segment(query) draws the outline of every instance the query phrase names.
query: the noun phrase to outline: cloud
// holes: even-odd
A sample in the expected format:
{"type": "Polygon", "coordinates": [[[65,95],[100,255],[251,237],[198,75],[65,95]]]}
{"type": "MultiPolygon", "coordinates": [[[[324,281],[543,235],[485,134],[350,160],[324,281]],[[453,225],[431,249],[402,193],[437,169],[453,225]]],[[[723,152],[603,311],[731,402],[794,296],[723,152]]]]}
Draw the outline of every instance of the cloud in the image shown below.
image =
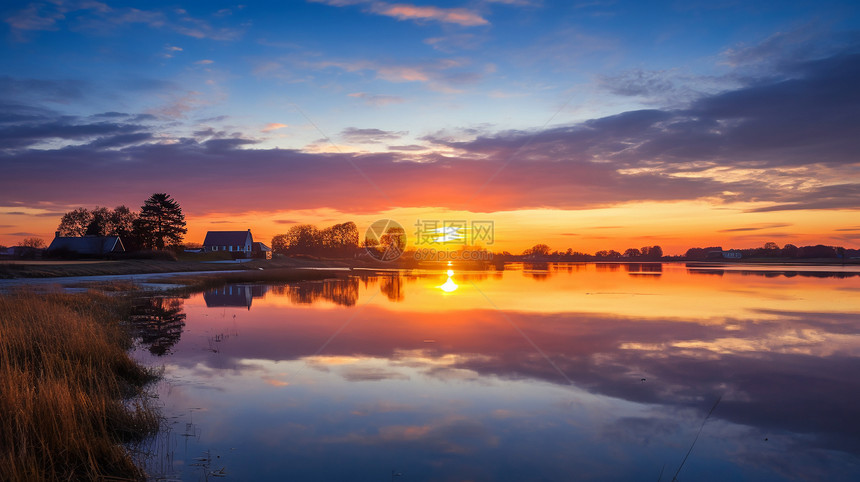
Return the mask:
{"type": "Polygon", "coordinates": [[[48,80],[28,78],[15,78],[8,76],[0,76],[0,98],[13,99],[17,102],[27,101],[42,102],[49,102],[61,104],[67,104],[73,101],[85,98],[84,92],[90,87],[87,82],[69,79],[65,80],[48,80]]]}
{"type": "Polygon", "coordinates": [[[184,118],[191,112],[203,107],[213,104],[217,99],[206,96],[201,92],[197,91],[188,91],[178,96],[172,95],[170,100],[164,105],[158,108],[152,110],[152,112],[161,116],[177,119],[184,118]]]}
{"type": "MultiPolygon", "coordinates": [[[[62,203],[70,198],[99,205],[156,184],[168,192],[187,192],[189,209],[205,213],[212,209],[206,193],[252,187],[253,193],[230,204],[236,212],[288,206],[293,209],[335,208],[347,212],[376,212],[387,208],[435,206],[486,212],[532,208],[582,209],[639,201],[670,201],[706,199],[710,202],[755,202],[754,212],[803,209],[860,209],[860,179],[857,175],[860,133],[860,54],[850,51],[824,58],[799,62],[764,79],[752,79],[741,87],[701,97],[680,108],[635,110],[572,124],[528,130],[463,129],[455,135],[434,134],[422,137],[427,146],[403,145],[399,140],[408,133],[356,126],[343,129],[340,137],[353,144],[390,144],[386,153],[319,152],[256,148],[256,140],[211,129],[198,129],[194,138],[170,137],[172,144],[160,142],[164,135],[156,127],[133,121],[134,117],[71,118],[49,110],[16,103],[0,117],[0,161],[4,167],[0,205],[21,201],[62,203]]],[[[191,105],[175,109],[174,115],[185,115],[199,94],[191,93],[191,105]]]]}
{"type": "MultiPolygon", "coordinates": [[[[66,24],[78,29],[101,31],[109,31],[128,24],[142,24],[154,29],[167,28],[178,34],[200,39],[208,39],[226,41],[239,39],[243,31],[229,27],[215,27],[207,21],[192,17],[185,10],[143,10],[129,7],[113,8],[103,3],[94,1],[77,1],[59,2],[35,3],[8,16],[5,20],[20,39],[23,31],[58,30],[66,24]]],[[[171,57],[169,51],[164,56],[171,57]]]]}
{"type": "Polygon", "coordinates": [[[723,229],[718,232],[739,232],[758,231],[792,226],[792,224],[780,223],[768,223],[759,226],[755,226],[735,228],[723,229]]]}
{"type": "Polygon", "coordinates": [[[391,17],[400,20],[425,21],[434,21],[459,25],[465,27],[488,25],[489,21],[476,12],[463,8],[444,8],[432,6],[420,6],[401,3],[393,4],[379,1],[359,0],[310,0],[314,2],[337,7],[343,7],[357,5],[363,6],[365,12],[391,17]]]}
{"type": "Polygon", "coordinates": [[[408,380],[409,376],[392,370],[388,370],[378,367],[356,366],[341,370],[341,374],[346,381],[355,382],[377,381],[388,380],[408,380]]]}
{"type": "Polygon", "coordinates": [[[4,20],[14,30],[58,30],[57,22],[65,18],[64,13],[56,9],[52,9],[47,5],[34,3],[8,17],[4,20]]]}
{"type": "Polygon", "coordinates": [[[340,136],[349,142],[354,143],[380,143],[391,140],[396,140],[409,133],[405,132],[384,131],[380,129],[370,128],[361,129],[352,127],[349,127],[341,131],[340,136]]]}
{"type": "MultiPolygon", "coordinates": [[[[369,60],[327,61],[311,63],[307,67],[319,69],[336,68],[353,73],[360,73],[366,71],[374,72],[376,78],[395,83],[418,82],[427,84],[431,89],[444,92],[458,92],[457,87],[466,84],[472,84],[480,80],[492,68],[486,68],[482,71],[475,69],[467,59],[436,59],[427,61],[407,64],[383,63],[369,60]]],[[[270,67],[276,72],[282,68],[278,65],[270,67]]]]}
{"type": "Polygon", "coordinates": [[[478,49],[485,39],[473,34],[451,34],[445,36],[428,38],[424,40],[425,44],[429,45],[435,49],[444,52],[453,52],[459,50],[471,50],[478,49]]]}
{"type": "MultiPolygon", "coordinates": [[[[108,122],[85,123],[74,117],[65,117],[54,121],[43,123],[22,124],[4,127],[0,127],[0,149],[16,149],[23,148],[53,139],[72,140],[85,140],[109,136],[148,135],[141,132],[149,128],[136,124],[127,124],[108,122]]],[[[106,144],[93,147],[109,147],[106,144]]],[[[137,140],[145,140],[139,136],[137,140]]],[[[103,142],[109,142],[105,138],[103,142]]]]}
{"type": "Polygon", "coordinates": [[[288,125],[280,123],[269,123],[260,131],[265,132],[270,132],[284,128],[289,127],[288,125]]]}
{"type": "Polygon", "coordinates": [[[391,145],[387,146],[388,150],[393,151],[421,151],[428,150],[427,146],[418,145],[412,144],[414,145],[391,145]]]}
{"type": "Polygon", "coordinates": [[[487,20],[475,12],[461,8],[442,8],[430,6],[418,6],[406,4],[385,4],[381,2],[374,2],[372,8],[373,12],[381,15],[390,16],[402,20],[433,20],[446,23],[452,23],[464,26],[477,26],[490,24],[487,20]]]}
{"type": "Polygon", "coordinates": [[[659,99],[664,106],[670,98],[673,103],[680,101],[690,101],[701,94],[677,85],[675,78],[678,73],[663,71],[649,71],[641,69],[635,69],[612,76],[599,76],[598,81],[598,86],[612,94],[627,97],[643,97],[649,99],[659,99]]]}
{"type": "Polygon", "coordinates": [[[362,99],[366,104],[374,106],[383,106],[385,105],[402,103],[406,100],[401,97],[388,95],[378,95],[361,92],[347,94],[351,97],[362,99]]]}

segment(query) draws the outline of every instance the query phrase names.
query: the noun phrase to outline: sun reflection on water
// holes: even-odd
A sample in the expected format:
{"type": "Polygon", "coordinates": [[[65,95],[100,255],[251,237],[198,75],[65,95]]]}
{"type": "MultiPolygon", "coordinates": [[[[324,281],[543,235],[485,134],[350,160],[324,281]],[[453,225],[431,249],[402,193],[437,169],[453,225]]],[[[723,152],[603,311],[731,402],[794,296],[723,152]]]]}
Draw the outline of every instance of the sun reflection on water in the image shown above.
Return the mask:
{"type": "Polygon", "coordinates": [[[447,277],[448,275],[447,281],[442,285],[438,287],[446,293],[450,293],[456,290],[459,286],[453,281],[454,271],[451,269],[447,269],[447,277]]]}

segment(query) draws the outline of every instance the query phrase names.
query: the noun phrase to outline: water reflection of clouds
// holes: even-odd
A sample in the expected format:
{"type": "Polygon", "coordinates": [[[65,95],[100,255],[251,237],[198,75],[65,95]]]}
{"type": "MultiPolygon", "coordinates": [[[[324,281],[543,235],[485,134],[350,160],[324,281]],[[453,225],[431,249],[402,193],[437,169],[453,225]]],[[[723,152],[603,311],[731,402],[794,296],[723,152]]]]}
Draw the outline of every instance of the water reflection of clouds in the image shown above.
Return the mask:
{"type": "MultiPolygon", "coordinates": [[[[828,344],[836,336],[826,328],[844,325],[822,314],[801,321],[795,312],[779,323],[755,323],[729,319],[732,336],[727,338],[727,325],[655,322],[588,315],[530,315],[524,330],[577,385],[595,393],[637,402],[705,410],[721,393],[725,395],[716,417],[740,423],[815,435],[823,445],[834,445],[826,440],[844,439],[837,446],[860,453],[855,434],[860,433],[854,401],[860,392],[856,376],[857,333],[844,334],[840,351],[828,344]]],[[[469,320],[469,324],[440,324],[432,314],[414,313],[405,324],[400,316],[372,306],[351,328],[327,347],[328,355],[309,358],[320,342],[318,319],[302,317],[282,327],[289,334],[290,344],[279,344],[278,332],[268,325],[255,332],[253,324],[244,328],[236,344],[219,355],[236,361],[217,364],[247,375],[267,373],[267,369],[248,359],[306,360],[310,365],[348,367],[337,371],[346,380],[410,379],[410,374],[398,371],[397,366],[412,367],[425,377],[474,381],[487,375],[504,379],[534,379],[560,384],[566,382],[492,311],[462,313],[459,318],[469,320]],[[430,347],[423,341],[429,334],[438,341],[430,347]]],[[[196,378],[218,376],[215,368],[206,368],[215,357],[195,356],[191,360],[196,378]]],[[[175,363],[182,363],[182,352],[173,357],[175,363]]]]}
{"type": "MultiPolygon", "coordinates": [[[[571,387],[496,311],[472,309],[448,310],[443,318],[432,312],[386,309],[394,304],[368,305],[319,355],[316,351],[352,313],[318,310],[306,303],[288,307],[268,305],[269,298],[255,305],[238,332],[218,354],[199,349],[200,338],[184,337],[170,361],[191,378],[239,386],[246,396],[273,396],[266,390],[278,390],[298,413],[277,416],[313,419],[313,426],[272,435],[274,446],[287,445],[296,457],[315,457],[336,450],[361,467],[375,462],[392,465],[377,453],[383,449],[438,478],[451,472],[432,469],[434,462],[464,468],[465,460],[447,460],[445,456],[470,456],[470,464],[491,465],[493,450],[522,450],[515,460],[529,454],[552,465],[539,475],[561,479],[591,473],[600,479],[628,477],[632,466],[617,463],[623,458],[659,471],[659,464],[683,453],[707,410],[719,396],[723,397],[707,428],[712,437],[697,444],[698,466],[691,464],[687,480],[710,469],[736,479],[737,465],[723,460],[728,453],[744,464],[747,478],[769,479],[780,463],[788,472],[816,479],[822,474],[837,480],[860,456],[860,415],[855,402],[860,396],[860,383],[856,376],[860,329],[854,313],[809,312],[766,308],[748,311],[750,317],[707,316],[693,312],[688,319],[625,316],[617,314],[507,312],[575,385],[571,387]],[[547,460],[563,444],[581,452],[570,456],[572,463],[547,460]],[[545,402],[549,393],[572,402],[548,409],[545,402]],[[421,449],[432,455],[428,461],[414,455],[421,449]]],[[[513,478],[512,473],[481,467],[457,472],[479,478],[513,478]]],[[[339,297],[337,289],[317,288],[315,292],[339,297]]],[[[199,332],[205,320],[197,317],[188,324],[199,332]]],[[[407,305],[414,293],[404,284],[407,305]]],[[[290,473],[302,479],[302,468],[290,473]]]]}

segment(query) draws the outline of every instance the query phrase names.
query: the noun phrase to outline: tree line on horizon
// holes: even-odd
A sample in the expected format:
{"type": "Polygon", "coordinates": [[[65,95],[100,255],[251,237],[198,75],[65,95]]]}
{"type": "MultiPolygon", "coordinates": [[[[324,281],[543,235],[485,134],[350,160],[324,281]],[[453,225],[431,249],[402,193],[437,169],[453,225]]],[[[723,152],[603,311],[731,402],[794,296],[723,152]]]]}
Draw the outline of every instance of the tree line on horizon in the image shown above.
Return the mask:
{"type": "Polygon", "coordinates": [[[275,235],[271,241],[273,254],[290,255],[337,256],[353,256],[359,247],[359,235],[357,225],[350,221],[322,229],[310,224],[304,224],[293,226],[286,233],[275,235]]]}
{"type": "MultiPolygon", "coordinates": [[[[119,236],[128,251],[147,250],[163,250],[167,248],[181,248],[186,229],[185,217],[178,202],[165,193],[155,193],[143,203],[138,213],[123,205],[111,209],[98,206],[94,209],[78,208],[64,214],[57,229],[59,236],[119,236]]],[[[273,254],[286,256],[307,255],[322,257],[352,257],[362,250],[386,241],[386,236],[404,239],[405,233],[387,233],[378,240],[368,238],[361,243],[356,223],[349,221],[321,229],[311,224],[293,225],[286,233],[275,235],[271,241],[273,254]]],[[[557,261],[629,260],[636,261],[658,261],[666,259],[685,260],[704,260],[718,258],[725,250],[720,246],[688,248],[683,256],[665,256],[662,248],[658,245],[627,249],[622,252],[611,249],[598,250],[593,254],[576,251],[570,248],[563,251],[553,250],[546,244],[539,243],[516,255],[506,251],[493,253],[501,260],[526,259],[557,261]]],[[[797,246],[789,243],[781,247],[776,243],[768,242],[760,247],[729,250],[740,252],[742,259],[759,258],[807,259],[814,258],[860,258],[860,250],[822,245],[797,246]]],[[[18,246],[37,249],[46,247],[42,238],[31,237],[23,240],[18,246]]],[[[462,246],[461,249],[487,250],[485,248],[462,246]]]]}
{"type": "MultiPolygon", "coordinates": [[[[655,246],[639,248],[629,248],[622,253],[615,250],[600,250],[592,254],[575,251],[569,247],[566,251],[552,251],[547,244],[538,244],[523,251],[522,255],[514,255],[505,251],[496,255],[505,258],[514,258],[537,259],[572,261],[613,260],[656,261],[666,259],[695,260],[722,259],[722,254],[725,250],[720,246],[714,246],[702,248],[698,247],[690,248],[681,256],[664,256],[661,246],[655,246]]],[[[789,259],[838,258],[860,257],[860,249],[848,249],[841,247],[828,246],[822,245],[798,246],[789,243],[781,247],[773,242],[767,242],[762,247],[752,248],[732,249],[728,251],[738,251],[743,259],[756,258],[785,258],[789,259]]]]}
{"type": "Polygon", "coordinates": [[[113,209],[98,206],[91,210],[81,207],[68,212],[63,215],[57,228],[57,235],[67,237],[96,236],[119,236],[127,251],[150,250],[163,250],[167,247],[180,246],[187,231],[185,217],[178,202],[165,193],[156,193],[146,199],[138,212],[134,212],[123,204],[113,209]]]}

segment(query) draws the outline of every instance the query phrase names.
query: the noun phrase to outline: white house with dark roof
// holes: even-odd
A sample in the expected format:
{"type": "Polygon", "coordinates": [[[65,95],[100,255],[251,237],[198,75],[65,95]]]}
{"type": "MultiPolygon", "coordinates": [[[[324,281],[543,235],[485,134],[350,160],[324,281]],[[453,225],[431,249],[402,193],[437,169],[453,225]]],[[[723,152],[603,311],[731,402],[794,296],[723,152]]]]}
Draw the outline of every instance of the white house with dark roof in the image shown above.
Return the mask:
{"type": "Polygon", "coordinates": [[[223,252],[236,253],[242,257],[250,257],[252,252],[254,241],[250,229],[246,231],[208,231],[203,243],[204,252],[223,252]]]}

